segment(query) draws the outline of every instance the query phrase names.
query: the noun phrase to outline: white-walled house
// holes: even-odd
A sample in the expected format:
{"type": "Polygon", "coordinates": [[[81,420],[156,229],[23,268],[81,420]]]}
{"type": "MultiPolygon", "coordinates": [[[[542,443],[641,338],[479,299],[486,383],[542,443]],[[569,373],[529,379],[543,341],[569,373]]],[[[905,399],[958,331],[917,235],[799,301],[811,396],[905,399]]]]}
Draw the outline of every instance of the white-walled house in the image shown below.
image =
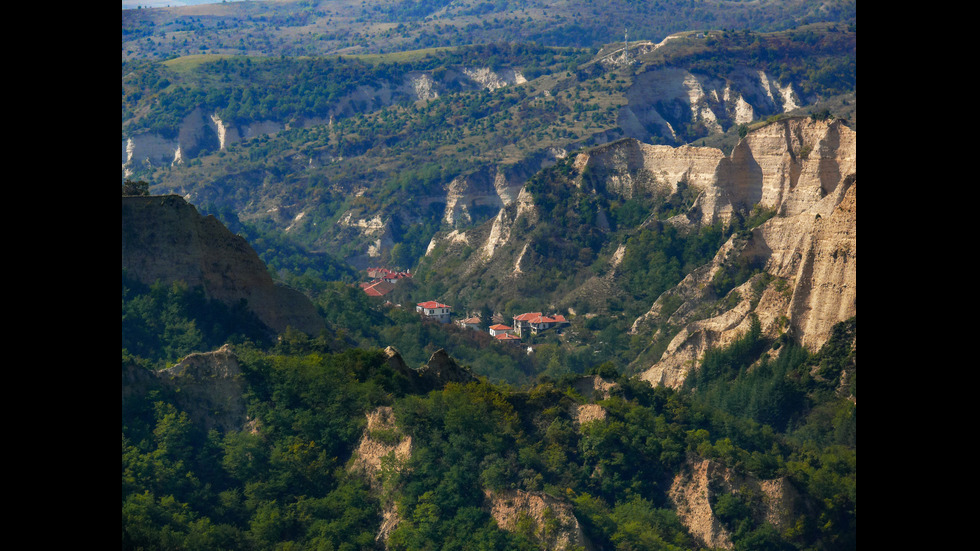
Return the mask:
{"type": "Polygon", "coordinates": [[[513,334],[513,328],[502,324],[497,324],[489,327],[489,331],[490,335],[496,337],[503,334],[513,334]]]}
{"type": "Polygon", "coordinates": [[[449,323],[451,315],[451,307],[447,305],[434,301],[427,301],[422,303],[417,303],[416,311],[425,317],[436,320],[442,323],[449,323]]]}
{"type": "Polygon", "coordinates": [[[555,314],[551,316],[545,316],[540,312],[529,312],[514,317],[514,326],[518,335],[524,336],[529,333],[534,334],[559,326],[567,325],[568,322],[563,315],[555,314]]]}
{"type": "Polygon", "coordinates": [[[519,345],[521,342],[521,338],[514,335],[510,333],[504,332],[494,336],[496,341],[510,344],[515,345],[519,345]]]}
{"type": "Polygon", "coordinates": [[[479,328],[481,321],[479,317],[471,317],[466,319],[458,320],[456,323],[461,327],[470,329],[479,330],[479,328]]]}

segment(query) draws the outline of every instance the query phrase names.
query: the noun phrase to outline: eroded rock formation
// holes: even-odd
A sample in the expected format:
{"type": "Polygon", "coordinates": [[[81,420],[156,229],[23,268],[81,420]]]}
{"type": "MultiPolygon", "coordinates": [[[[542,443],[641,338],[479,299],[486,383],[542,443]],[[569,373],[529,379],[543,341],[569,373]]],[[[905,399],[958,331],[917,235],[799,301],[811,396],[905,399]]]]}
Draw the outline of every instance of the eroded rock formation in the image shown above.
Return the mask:
{"type": "Polygon", "coordinates": [[[753,517],[759,521],[769,522],[778,530],[785,529],[792,520],[792,515],[803,507],[798,493],[786,478],[763,480],[748,476],[739,475],[716,461],[690,456],[680,471],[673,479],[668,494],[681,521],[700,544],[707,547],[728,549],[732,548],[731,532],[715,514],[713,505],[721,494],[735,494],[742,502],[747,504],[753,517]]]}
{"type": "MultiPolygon", "coordinates": [[[[412,453],[412,437],[400,433],[391,407],[382,406],[366,414],[367,425],[349,463],[348,469],[363,476],[382,502],[382,515],[381,524],[375,540],[386,545],[389,536],[401,520],[391,487],[385,485],[387,477],[403,470],[412,453]]],[[[397,357],[397,362],[401,358],[396,354],[388,358],[397,357]]]]}
{"type": "MultiPolygon", "coordinates": [[[[658,146],[627,139],[598,146],[575,155],[570,178],[584,191],[607,194],[611,200],[641,199],[651,202],[681,197],[686,210],[666,221],[689,233],[714,223],[731,224],[753,215],[771,217],[751,232],[739,232],[723,245],[711,262],[692,271],[679,285],[663,294],[646,313],[634,321],[631,334],[648,335],[651,342],[661,337],[657,329],[666,325],[680,329],[661,358],[641,368],[643,378],[654,384],[678,386],[708,348],[726,345],[746,333],[756,317],[767,337],[775,337],[789,330],[792,337],[814,351],[826,341],[833,325],[856,315],[856,133],[840,120],[820,121],[800,117],[776,121],[750,132],[728,156],[715,148],[658,146]],[[742,265],[752,266],[769,279],[751,278],[724,296],[717,296],[713,282],[720,273],[742,265]]],[[[440,240],[444,256],[460,255],[464,245],[475,250],[455,272],[458,279],[479,273],[482,279],[495,278],[501,285],[526,276],[530,229],[541,222],[532,195],[523,188],[517,199],[482,226],[440,240]]],[[[609,271],[588,277],[559,302],[595,300],[597,307],[623,292],[615,279],[621,275],[620,259],[628,252],[626,243],[610,244],[609,271]]]]}
{"type": "Polygon", "coordinates": [[[249,424],[244,397],[245,385],[238,359],[230,345],[225,345],[218,350],[188,355],[171,368],[159,371],[151,371],[137,365],[124,363],[122,370],[122,398],[124,405],[130,398],[139,398],[153,388],[170,390],[179,409],[186,412],[190,419],[205,430],[216,429],[222,432],[248,430],[249,424]]]}
{"type": "Polygon", "coordinates": [[[495,492],[488,489],[483,491],[489,504],[490,512],[500,528],[510,531],[522,530],[522,523],[530,521],[534,536],[541,544],[543,549],[560,550],[575,548],[594,549],[590,541],[586,538],[570,504],[542,492],[530,492],[519,490],[506,490],[495,492]]]}
{"type": "Polygon", "coordinates": [[[709,348],[726,345],[747,332],[753,318],[758,319],[764,334],[774,337],[788,330],[797,341],[815,351],[828,339],[834,324],[856,316],[856,134],[841,123],[796,119],[773,124],[749,135],[734,149],[727,172],[732,176],[704,189],[702,196],[714,196],[711,208],[706,200],[687,217],[686,223],[706,223],[732,205],[760,207],[776,214],[748,235],[736,235],[720,250],[711,263],[692,272],[676,287],[658,299],[649,312],[634,322],[633,333],[664,323],[682,327],[660,360],[640,375],[651,383],[677,387],[709,348]],[[714,297],[711,282],[716,274],[738,263],[757,266],[762,274],[744,283],[729,293],[736,305],[706,317],[698,317],[704,305],[724,297],[714,297]],[[663,304],[682,299],[682,305],[671,313],[662,311],[663,304]],[[768,284],[758,278],[769,277],[768,284]]]}
{"type": "Polygon", "coordinates": [[[639,74],[626,93],[628,103],[620,110],[618,122],[628,136],[645,141],[657,139],[662,143],[678,145],[693,137],[685,135],[685,128],[701,127],[706,134],[720,134],[735,125],[790,111],[806,103],[790,85],[782,86],[771,76],[755,68],[742,66],[734,68],[724,77],[710,77],[694,74],[684,68],[672,67],[660,68],[639,74]]]}

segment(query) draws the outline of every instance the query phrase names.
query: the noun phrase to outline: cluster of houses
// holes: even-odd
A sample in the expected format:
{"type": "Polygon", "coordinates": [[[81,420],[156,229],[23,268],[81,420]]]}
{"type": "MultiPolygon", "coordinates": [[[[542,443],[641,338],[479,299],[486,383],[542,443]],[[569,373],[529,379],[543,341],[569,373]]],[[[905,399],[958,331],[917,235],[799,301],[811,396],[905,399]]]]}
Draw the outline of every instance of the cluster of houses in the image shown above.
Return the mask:
{"type": "MultiPolygon", "coordinates": [[[[531,312],[514,316],[512,326],[497,323],[488,328],[489,334],[500,342],[520,344],[523,337],[533,335],[570,324],[564,316],[557,314],[546,316],[541,312],[531,312]]],[[[413,277],[410,271],[395,271],[384,268],[367,268],[367,274],[371,281],[359,284],[367,295],[380,297],[389,293],[400,280],[413,277]]],[[[451,306],[435,301],[427,301],[416,304],[416,310],[421,316],[443,323],[451,323],[451,306]]],[[[455,321],[460,327],[481,331],[481,321],[478,316],[455,321]]]]}
{"type": "MultiPolygon", "coordinates": [[[[522,338],[531,335],[535,335],[553,328],[557,328],[570,324],[564,316],[557,314],[546,316],[539,312],[532,312],[518,315],[513,318],[514,322],[511,327],[500,323],[489,326],[488,331],[490,335],[500,342],[515,344],[521,343],[522,338]]],[[[451,307],[436,301],[429,301],[416,304],[416,311],[424,317],[444,323],[449,323],[451,318],[451,307]]],[[[462,320],[457,320],[456,324],[463,328],[480,330],[481,322],[480,317],[470,317],[462,320]]]]}
{"type": "Polygon", "coordinates": [[[362,283],[360,285],[364,292],[370,296],[381,297],[391,292],[399,281],[405,279],[413,277],[410,271],[395,271],[384,268],[368,268],[367,273],[371,281],[362,283]]]}

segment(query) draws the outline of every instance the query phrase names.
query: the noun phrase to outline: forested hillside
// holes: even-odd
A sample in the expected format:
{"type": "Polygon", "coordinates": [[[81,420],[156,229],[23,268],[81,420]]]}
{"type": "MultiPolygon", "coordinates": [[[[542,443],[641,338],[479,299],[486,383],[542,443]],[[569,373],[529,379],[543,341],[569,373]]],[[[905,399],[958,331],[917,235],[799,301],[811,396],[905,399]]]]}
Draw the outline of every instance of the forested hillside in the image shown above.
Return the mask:
{"type": "Polygon", "coordinates": [[[744,480],[777,481],[791,493],[775,525],[766,519],[766,496],[717,478],[708,485],[710,506],[736,549],[839,549],[855,547],[855,490],[854,323],[850,323],[816,356],[791,343],[781,343],[773,358],[747,371],[757,354],[774,348],[754,334],[707,359],[695,390],[676,391],[621,376],[610,366],[599,366],[593,373],[612,385],[607,395],[593,389],[592,378],[541,379],[523,391],[494,385],[485,380],[418,393],[379,348],[352,348],[334,352],[320,341],[295,334],[266,349],[246,342],[235,346],[248,416],[238,431],[206,430],[176,405],[175,393],[192,381],[150,384],[136,390],[124,381],[128,369],[146,369],[144,359],[124,353],[122,547],[126,549],[277,549],[282,548],[367,549],[386,546],[378,537],[385,511],[395,511],[396,525],[387,534],[388,549],[543,549],[565,529],[547,516],[536,518],[528,512],[507,530],[490,514],[493,493],[551,496],[575,517],[591,549],[696,549],[704,545],[695,528],[683,521],[672,496],[682,472],[703,460],[744,480]],[[411,453],[399,469],[390,457],[373,480],[353,468],[361,438],[396,443],[410,437],[411,453]],[[365,415],[384,405],[392,408],[395,428],[365,432],[365,415]],[[580,418],[585,407],[593,408],[594,421],[580,418]]]}

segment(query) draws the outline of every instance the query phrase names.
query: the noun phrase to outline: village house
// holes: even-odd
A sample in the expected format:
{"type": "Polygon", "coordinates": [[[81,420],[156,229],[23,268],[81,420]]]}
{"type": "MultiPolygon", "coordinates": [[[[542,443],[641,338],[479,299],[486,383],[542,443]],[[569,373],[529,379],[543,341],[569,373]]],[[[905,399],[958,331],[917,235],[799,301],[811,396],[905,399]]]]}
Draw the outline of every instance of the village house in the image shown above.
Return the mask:
{"type": "Polygon", "coordinates": [[[549,317],[547,316],[540,316],[528,321],[532,334],[536,334],[557,327],[569,324],[569,322],[561,315],[556,314],[549,317]]]}
{"type": "Polygon", "coordinates": [[[384,268],[376,267],[378,268],[368,268],[366,271],[369,278],[384,280],[390,283],[395,283],[400,280],[413,277],[410,271],[395,271],[384,268]]]}
{"type": "Polygon", "coordinates": [[[513,328],[502,324],[497,324],[489,327],[489,331],[490,335],[496,337],[500,335],[507,334],[513,334],[513,328]]]}
{"type": "Polygon", "coordinates": [[[376,296],[378,297],[383,296],[390,292],[394,289],[394,285],[388,281],[382,280],[376,280],[361,284],[361,287],[368,296],[376,296]]]}
{"type": "Polygon", "coordinates": [[[407,271],[401,272],[392,271],[385,268],[368,268],[366,271],[368,276],[373,280],[366,283],[361,283],[360,286],[369,296],[383,296],[390,292],[394,289],[394,284],[403,279],[412,278],[411,273],[407,271]]]}
{"type": "Polygon", "coordinates": [[[470,329],[479,330],[479,326],[481,322],[480,317],[471,317],[466,319],[458,320],[456,322],[460,327],[470,329]]]}
{"type": "Polygon", "coordinates": [[[417,304],[416,311],[426,318],[433,319],[442,323],[449,323],[451,315],[451,307],[447,305],[434,301],[428,301],[417,304]]]}
{"type": "Polygon", "coordinates": [[[537,334],[555,327],[560,327],[569,323],[563,315],[555,314],[551,316],[545,316],[540,312],[532,312],[518,315],[514,317],[514,327],[517,334],[522,337],[531,334],[537,334]]]}
{"type": "Polygon", "coordinates": [[[534,312],[530,313],[526,313],[514,316],[513,320],[514,320],[513,326],[514,330],[518,336],[525,336],[530,330],[530,320],[541,317],[542,313],[540,312],[534,312]]]}
{"type": "Polygon", "coordinates": [[[521,342],[521,338],[514,335],[506,332],[502,332],[494,336],[496,341],[508,344],[515,345],[520,345],[521,342]]]}

